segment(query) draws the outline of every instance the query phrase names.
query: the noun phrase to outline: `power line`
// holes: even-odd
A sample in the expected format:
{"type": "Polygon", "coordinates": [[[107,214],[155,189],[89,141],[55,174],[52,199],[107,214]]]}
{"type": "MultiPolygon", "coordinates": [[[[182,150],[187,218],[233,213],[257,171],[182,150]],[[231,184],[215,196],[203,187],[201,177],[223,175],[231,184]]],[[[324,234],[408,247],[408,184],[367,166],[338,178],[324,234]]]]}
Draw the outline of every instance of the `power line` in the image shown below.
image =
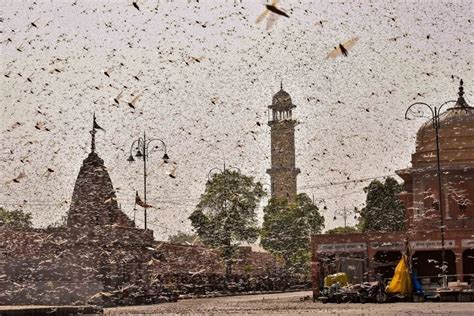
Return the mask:
{"type": "Polygon", "coordinates": [[[332,186],[345,184],[352,183],[361,182],[371,180],[388,177],[393,176],[397,176],[397,174],[385,174],[387,175],[378,176],[374,177],[357,179],[338,182],[331,182],[323,184],[299,186],[298,188],[302,189],[307,188],[319,188],[332,186]]]}
{"type": "MultiPolygon", "coordinates": [[[[300,186],[299,189],[303,189],[320,188],[351,183],[359,182],[376,179],[394,175],[393,173],[388,175],[359,179],[317,185],[310,185],[300,186]]],[[[44,202],[40,200],[33,200],[26,203],[20,203],[12,201],[0,201],[0,205],[22,205],[51,206],[55,205],[56,206],[70,203],[61,202],[63,203],[58,202],[54,203],[50,202],[44,202]]],[[[151,200],[156,204],[161,203],[170,205],[183,206],[189,205],[194,207],[195,203],[199,198],[194,199],[190,198],[188,199],[182,199],[181,203],[177,201],[169,200],[151,200]],[[184,202],[188,200],[190,202],[184,202]]],[[[326,197],[325,199],[330,199],[349,195],[357,193],[360,193],[360,191],[352,191],[352,192],[336,195],[326,197]]],[[[130,206],[135,204],[131,202],[120,203],[120,205],[130,206]]]]}

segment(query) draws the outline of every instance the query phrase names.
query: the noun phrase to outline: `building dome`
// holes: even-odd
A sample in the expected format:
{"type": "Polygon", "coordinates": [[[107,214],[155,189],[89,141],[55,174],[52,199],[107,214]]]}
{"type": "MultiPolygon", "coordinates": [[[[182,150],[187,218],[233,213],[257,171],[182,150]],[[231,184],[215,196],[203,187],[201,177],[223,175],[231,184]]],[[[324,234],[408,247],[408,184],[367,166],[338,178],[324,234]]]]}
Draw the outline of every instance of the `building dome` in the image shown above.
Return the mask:
{"type": "MultiPolygon", "coordinates": [[[[457,164],[472,164],[474,161],[474,107],[470,107],[463,98],[462,83],[461,84],[459,98],[455,106],[447,110],[441,114],[439,120],[440,124],[439,131],[440,160],[446,162],[457,164]]],[[[422,125],[417,133],[416,148],[416,152],[413,156],[413,165],[426,163],[431,164],[436,161],[436,132],[431,119],[422,125]]]]}
{"type": "Polygon", "coordinates": [[[272,100],[272,105],[269,107],[278,110],[288,110],[292,108],[297,107],[296,106],[292,104],[291,96],[285,91],[284,91],[282,87],[273,97],[272,100]]]}

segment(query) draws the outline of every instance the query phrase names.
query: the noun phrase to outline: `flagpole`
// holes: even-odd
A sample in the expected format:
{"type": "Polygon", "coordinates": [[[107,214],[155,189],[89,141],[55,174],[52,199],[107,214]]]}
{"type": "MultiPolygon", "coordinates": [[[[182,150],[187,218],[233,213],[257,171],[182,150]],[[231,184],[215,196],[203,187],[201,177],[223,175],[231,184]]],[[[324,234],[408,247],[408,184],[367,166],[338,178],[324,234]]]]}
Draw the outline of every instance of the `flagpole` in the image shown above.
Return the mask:
{"type": "Polygon", "coordinates": [[[91,146],[91,153],[94,153],[95,151],[95,144],[96,122],[95,111],[93,114],[93,127],[90,133],[91,133],[92,137],[91,146]]]}
{"type": "Polygon", "coordinates": [[[138,191],[136,191],[135,206],[134,204],[133,215],[133,221],[134,225],[136,225],[135,221],[136,217],[136,209],[137,201],[138,191]]]}

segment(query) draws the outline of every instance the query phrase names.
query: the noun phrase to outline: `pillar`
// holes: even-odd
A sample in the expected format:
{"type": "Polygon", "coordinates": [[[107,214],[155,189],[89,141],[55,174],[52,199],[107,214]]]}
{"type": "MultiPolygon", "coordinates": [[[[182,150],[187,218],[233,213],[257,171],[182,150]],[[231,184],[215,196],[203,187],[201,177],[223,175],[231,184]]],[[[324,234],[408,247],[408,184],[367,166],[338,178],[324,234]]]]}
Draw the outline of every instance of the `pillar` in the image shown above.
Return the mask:
{"type": "MultiPolygon", "coordinates": [[[[462,277],[463,271],[463,249],[461,248],[457,248],[454,250],[456,267],[457,280],[459,281],[463,281],[463,275],[462,277]]],[[[459,239],[459,244],[461,242],[459,239]]],[[[457,242],[458,244],[458,241],[456,241],[457,242]]]]}

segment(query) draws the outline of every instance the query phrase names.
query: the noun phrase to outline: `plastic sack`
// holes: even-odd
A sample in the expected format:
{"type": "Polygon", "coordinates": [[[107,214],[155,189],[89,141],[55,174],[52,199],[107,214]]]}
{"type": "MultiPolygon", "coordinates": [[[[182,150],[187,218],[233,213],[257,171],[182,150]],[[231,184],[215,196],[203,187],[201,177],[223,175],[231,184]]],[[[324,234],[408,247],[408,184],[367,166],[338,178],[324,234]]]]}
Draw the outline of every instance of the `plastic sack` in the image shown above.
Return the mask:
{"type": "Polygon", "coordinates": [[[418,281],[416,272],[413,272],[412,275],[413,289],[415,293],[420,294],[424,294],[424,291],[422,286],[420,282],[418,281]]]}
{"type": "Polygon", "coordinates": [[[348,283],[348,279],[347,274],[342,272],[343,273],[338,273],[326,276],[324,279],[324,285],[325,287],[329,287],[334,284],[338,282],[341,286],[346,286],[348,283]]]}
{"type": "Polygon", "coordinates": [[[389,285],[386,290],[387,293],[398,294],[411,294],[413,290],[413,287],[411,279],[407,262],[407,258],[405,254],[398,264],[395,269],[394,275],[389,285]]]}

